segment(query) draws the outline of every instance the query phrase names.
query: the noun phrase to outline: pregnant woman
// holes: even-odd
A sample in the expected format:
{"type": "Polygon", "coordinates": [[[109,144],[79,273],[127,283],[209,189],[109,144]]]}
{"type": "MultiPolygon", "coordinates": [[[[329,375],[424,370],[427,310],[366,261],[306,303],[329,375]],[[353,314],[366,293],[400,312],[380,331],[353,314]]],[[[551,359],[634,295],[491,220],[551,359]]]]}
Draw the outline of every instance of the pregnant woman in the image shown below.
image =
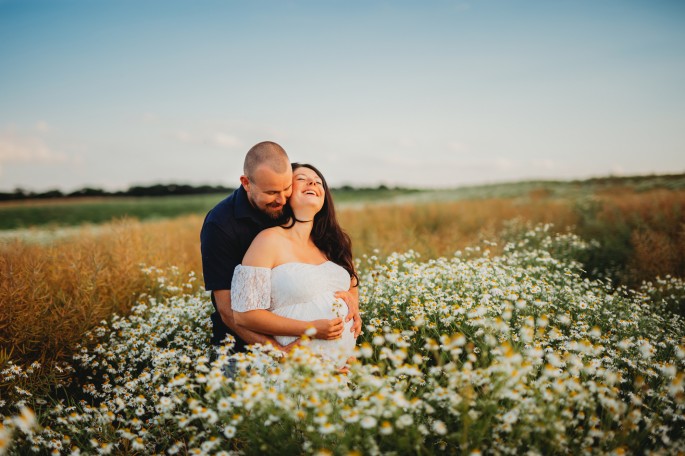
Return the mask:
{"type": "Polygon", "coordinates": [[[356,339],[352,329],[353,321],[344,322],[348,310],[344,300],[335,297],[335,291],[355,287],[359,281],[352,260],[350,237],[341,230],[336,218],[333,202],[322,174],[312,165],[293,163],[293,193],[289,200],[291,213],[289,222],[284,225],[264,230],[254,239],[240,265],[236,266],[231,287],[231,303],[236,323],[254,331],[274,335],[279,344],[286,345],[313,328],[316,332],[309,348],[323,356],[334,360],[339,367],[343,366],[353,354],[356,339]]]}

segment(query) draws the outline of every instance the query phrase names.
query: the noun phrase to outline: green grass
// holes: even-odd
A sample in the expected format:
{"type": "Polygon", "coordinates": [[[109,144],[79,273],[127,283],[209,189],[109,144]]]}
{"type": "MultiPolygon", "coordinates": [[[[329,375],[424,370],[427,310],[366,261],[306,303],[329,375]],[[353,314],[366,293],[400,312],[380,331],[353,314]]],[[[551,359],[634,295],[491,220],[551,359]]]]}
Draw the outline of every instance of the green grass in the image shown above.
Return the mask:
{"type": "MultiPolygon", "coordinates": [[[[86,223],[98,224],[125,217],[143,220],[171,218],[187,214],[205,214],[215,205],[228,195],[224,194],[210,194],[208,195],[194,195],[151,197],[115,197],[79,199],[63,199],[44,201],[33,201],[25,203],[12,203],[0,205],[0,230],[7,230],[46,226],[74,226],[86,223]]],[[[387,199],[406,194],[416,193],[416,190],[402,189],[363,189],[359,190],[334,190],[334,196],[337,203],[361,202],[387,199]]]]}
{"type": "Polygon", "coordinates": [[[150,219],[169,218],[184,214],[206,212],[226,195],[200,195],[157,197],[127,198],[108,198],[53,202],[0,206],[0,229],[14,229],[48,225],[65,226],[72,226],[84,223],[101,223],[118,218],[127,217],[139,219],[150,219]]]}
{"type": "MultiPolygon", "coordinates": [[[[168,218],[189,214],[204,214],[227,195],[223,194],[146,197],[111,197],[80,199],[33,200],[19,203],[0,203],[0,230],[10,230],[51,225],[57,227],[79,225],[85,223],[101,223],[124,217],[142,220],[168,218]]],[[[497,198],[522,198],[526,200],[549,197],[578,199],[589,196],[598,191],[630,188],[637,192],[644,192],[659,188],[674,190],[685,188],[685,174],[659,176],[606,177],[577,181],[530,181],[467,186],[454,189],[434,190],[424,190],[384,187],[355,189],[351,187],[332,189],[336,204],[348,204],[390,200],[395,198],[408,196],[417,201],[431,202],[497,198]]]]}

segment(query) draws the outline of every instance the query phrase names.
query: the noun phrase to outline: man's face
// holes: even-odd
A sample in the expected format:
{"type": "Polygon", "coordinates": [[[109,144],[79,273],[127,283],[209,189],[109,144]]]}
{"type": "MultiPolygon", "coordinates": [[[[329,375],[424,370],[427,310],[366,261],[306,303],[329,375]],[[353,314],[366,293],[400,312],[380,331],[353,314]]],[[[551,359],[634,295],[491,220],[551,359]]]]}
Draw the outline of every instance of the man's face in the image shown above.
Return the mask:
{"type": "Polygon", "coordinates": [[[273,170],[267,165],[258,166],[252,177],[241,176],[241,182],[247,193],[250,203],[256,208],[272,219],[277,219],[281,217],[283,213],[283,208],[292,192],[292,172],[289,166],[285,173],[278,173],[273,170]]]}

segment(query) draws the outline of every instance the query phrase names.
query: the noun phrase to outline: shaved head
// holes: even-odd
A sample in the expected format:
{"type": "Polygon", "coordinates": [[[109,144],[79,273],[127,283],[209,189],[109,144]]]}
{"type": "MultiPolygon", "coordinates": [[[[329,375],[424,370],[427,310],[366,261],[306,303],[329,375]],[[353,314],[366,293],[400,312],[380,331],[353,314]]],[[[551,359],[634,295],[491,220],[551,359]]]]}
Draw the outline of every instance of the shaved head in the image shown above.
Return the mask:
{"type": "Polygon", "coordinates": [[[271,218],[275,220],[282,216],[284,207],[292,192],[292,170],[289,159],[284,149],[279,145],[270,141],[265,141],[254,145],[248,152],[245,158],[243,171],[244,175],[240,177],[241,184],[247,194],[248,200],[252,206],[271,218]]]}
{"type": "Polygon", "coordinates": [[[265,165],[278,174],[284,173],[290,169],[290,165],[289,158],[284,149],[277,143],[269,141],[264,141],[253,146],[248,152],[245,158],[243,171],[245,176],[252,179],[258,167],[265,165]]]}

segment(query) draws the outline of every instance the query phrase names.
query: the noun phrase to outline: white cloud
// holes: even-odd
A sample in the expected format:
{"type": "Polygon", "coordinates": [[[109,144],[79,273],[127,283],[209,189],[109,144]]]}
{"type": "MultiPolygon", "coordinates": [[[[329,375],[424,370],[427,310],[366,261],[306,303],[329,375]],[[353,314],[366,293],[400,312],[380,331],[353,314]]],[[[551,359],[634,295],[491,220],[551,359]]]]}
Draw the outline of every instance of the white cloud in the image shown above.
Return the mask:
{"type": "Polygon", "coordinates": [[[514,168],[516,165],[516,163],[510,159],[502,157],[498,157],[493,160],[492,161],[492,166],[497,169],[501,170],[505,170],[514,168]]]}
{"type": "Polygon", "coordinates": [[[65,162],[69,159],[66,154],[54,150],[46,144],[42,138],[34,136],[23,135],[18,133],[13,129],[5,132],[0,132],[0,165],[11,163],[28,163],[45,164],[65,162]]]}
{"type": "Polygon", "coordinates": [[[194,140],[193,136],[189,133],[185,131],[176,131],[172,136],[177,140],[184,143],[190,143],[194,142],[194,140]]]}
{"type": "Polygon", "coordinates": [[[210,134],[193,134],[183,130],[171,134],[173,138],[180,142],[190,144],[195,144],[216,147],[226,149],[240,147],[244,144],[237,137],[221,132],[217,132],[210,134]]]}
{"type": "Polygon", "coordinates": [[[532,159],[531,164],[534,168],[546,170],[552,170],[556,168],[556,164],[554,160],[550,159],[539,159],[537,160],[533,160],[532,159]]]}
{"type": "Polygon", "coordinates": [[[375,162],[382,166],[393,167],[402,167],[411,168],[423,165],[427,162],[421,158],[414,155],[399,155],[395,154],[393,155],[382,155],[374,157],[368,158],[371,163],[375,162]]]}
{"type": "Polygon", "coordinates": [[[42,120],[39,121],[35,123],[35,130],[39,132],[40,133],[47,133],[54,130],[54,129],[51,125],[46,122],[42,120]]]}
{"type": "Polygon", "coordinates": [[[156,123],[159,119],[159,118],[156,114],[148,112],[145,112],[141,117],[142,122],[145,123],[156,123]]]}
{"type": "Polygon", "coordinates": [[[219,147],[226,148],[230,148],[237,147],[241,145],[241,143],[238,139],[233,136],[224,133],[218,132],[213,135],[212,140],[213,144],[219,147]]]}
{"type": "Polygon", "coordinates": [[[412,149],[416,147],[417,145],[416,141],[414,139],[406,137],[402,137],[397,140],[397,146],[401,148],[405,148],[412,149]]]}
{"type": "Polygon", "coordinates": [[[525,164],[519,161],[501,156],[487,157],[481,157],[458,155],[446,156],[432,156],[428,153],[422,154],[388,154],[375,156],[367,159],[369,163],[376,163],[381,166],[390,167],[399,170],[403,168],[414,170],[415,172],[428,170],[443,169],[455,169],[467,171],[480,172],[488,170],[508,171],[518,169],[525,169],[525,164]]]}
{"type": "Polygon", "coordinates": [[[618,164],[614,164],[611,168],[611,174],[617,176],[619,176],[626,175],[626,171],[624,167],[623,166],[618,164]]]}
{"type": "Polygon", "coordinates": [[[468,147],[463,143],[458,141],[452,141],[447,144],[447,148],[451,151],[458,152],[466,152],[468,151],[468,147]]]}

